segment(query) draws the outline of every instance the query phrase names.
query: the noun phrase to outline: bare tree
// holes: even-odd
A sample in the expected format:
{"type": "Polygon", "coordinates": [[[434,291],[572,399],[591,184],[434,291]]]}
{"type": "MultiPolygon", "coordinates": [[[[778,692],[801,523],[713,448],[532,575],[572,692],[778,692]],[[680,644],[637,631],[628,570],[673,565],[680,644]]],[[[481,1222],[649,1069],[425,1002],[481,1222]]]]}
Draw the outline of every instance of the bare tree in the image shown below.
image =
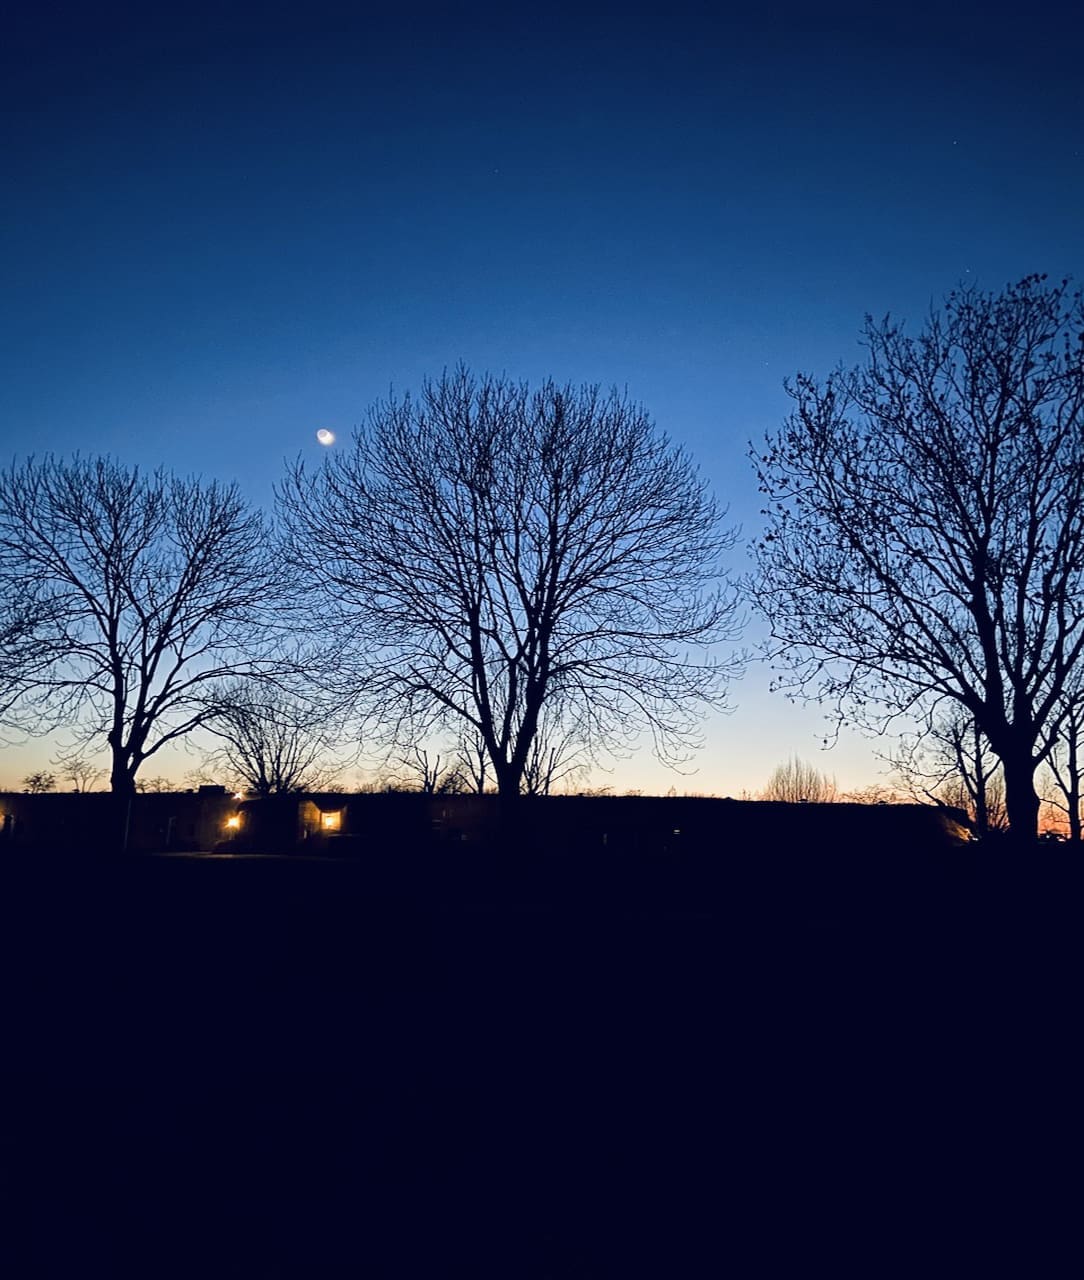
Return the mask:
{"type": "Polygon", "coordinates": [[[259,796],[318,790],[328,784],[329,774],[323,763],[331,744],[323,708],[273,686],[244,680],[231,682],[216,691],[214,699],[215,712],[202,727],[220,740],[220,748],[207,754],[205,765],[225,772],[236,785],[259,796]]]}
{"type": "Polygon", "coordinates": [[[38,604],[32,642],[37,659],[19,680],[22,703],[31,702],[41,728],[63,725],[86,741],[105,738],[111,753],[110,787],[118,795],[131,796],[139,769],[147,758],[204,722],[210,713],[205,692],[228,675],[266,670],[270,664],[268,606],[277,588],[264,522],[247,508],[236,488],[125,468],[109,458],[63,460],[48,456],[12,466],[0,476],[0,582],[7,598],[29,598],[38,604]]]}
{"type": "Polygon", "coordinates": [[[24,791],[33,794],[41,794],[53,791],[56,786],[56,777],[53,773],[46,771],[36,771],[25,777],[22,783],[24,791]]]}
{"type": "Polygon", "coordinates": [[[803,802],[822,803],[834,801],[837,797],[837,786],[834,778],[818,770],[814,766],[794,755],[786,762],[776,767],[760,797],[764,800],[797,803],[803,802]]]}
{"type": "Polygon", "coordinates": [[[467,789],[474,794],[485,794],[489,776],[489,763],[483,735],[473,726],[469,726],[459,734],[456,751],[459,768],[467,784],[467,789]]]}
{"type": "Polygon", "coordinates": [[[1066,816],[1070,841],[1079,842],[1082,837],[1082,800],[1084,794],[1084,702],[1079,695],[1067,698],[1065,712],[1050,751],[1045,761],[1043,800],[1066,816]]]}
{"type": "Polygon", "coordinates": [[[869,805],[883,805],[900,803],[903,798],[895,787],[882,783],[872,783],[838,795],[838,800],[843,803],[869,805]]]}
{"type": "Polygon", "coordinates": [[[1018,838],[1034,839],[1039,809],[1034,777],[1058,730],[1063,695],[1084,649],[1084,306],[1079,295],[1034,275],[994,296],[967,287],[951,294],[915,339],[889,320],[865,323],[866,363],[820,382],[803,374],[788,388],[797,406],[784,428],[753,456],[768,504],[768,529],[757,545],[756,601],[771,625],[772,652],[785,661],[785,687],[832,703],[838,717],[885,728],[894,715],[922,713],[932,701],[953,699],[976,724],[1002,762],[1011,828],[1018,838]]]}
{"type": "Polygon", "coordinates": [[[402,789],[399,781],[392,770],[387,767],[381,767],[372,775],[359,777],[354,789],[355,794],[383,794],[395,792],[402,789]]]}
{"type": "Polygon", "coordinates": [[[524,791],[530,795],[549,795],[558,783],[563,782],[567,788],[573,778],[581,778],[588,773],[590,765],[586,736],[579,731],[575,720],[566,720],[547,706],[540,718],[538,730],[531,746],[523,776],[524,791]]]}
{"type": "Polygon", "coordinates": [[[425,795],[446,794],[459,794],[469,789],[465,769],[457,754],[443,754],[415,745],[397,759],[401,769],[394,776],[395,783],[405,789],[421,791],[425,795]]]}
{"type": "Polygon", "coordinates": [[[320,613],[344,643],[334,662],[369,723],[389,739],[414,743],[448,727],[482,739],[502,798],[519,794],[543,713],[556,704],[593,754],[648,730],[662,759],[679,763],[698,738],[698,709],[719,704],[737,664],[712,657],[705,646],[733,637],[736,605],[721,588],[720,557],[735,541],[720,525],[720,513],[686,455],[655,429],[646,412],[618,394],[546,383],[537,390],[489,375],[477,380],[462,368],[425,385],[421,396],[377,404],[351,450],[333,456],[314,477],[299,462],[280,493],[296,566],[324,589],[320,613]]]}
{"type": "Polygon", "coordinates": [[[55,762],[61,771],[61,777],[66,781],[71,783],[71,789],[78,793],[85,793],[95,790],[100,782],[104,780],[107,771],[80,755],[71,755],[58,758],[55,762]]]}
{"type": "Polygon", "coordinates": [[[902,784],[915,798],[962,810],[970,816],[979,835],[1005,830],[1007,823],[1004,782],[1001,763],[973,718],[962,712],[957,704],[945,714],[931,714],[921,733],[902,737],[897,751],[889,758],[902,784]]]}
{"type": "Polygon", "coordinates": [[[154,776],[147,778],[139,778],[136,782],[136,790],[141,793],[150,794],[163,794],[176,792],[181,789],[171,780],[163,776],[154,776]]]}

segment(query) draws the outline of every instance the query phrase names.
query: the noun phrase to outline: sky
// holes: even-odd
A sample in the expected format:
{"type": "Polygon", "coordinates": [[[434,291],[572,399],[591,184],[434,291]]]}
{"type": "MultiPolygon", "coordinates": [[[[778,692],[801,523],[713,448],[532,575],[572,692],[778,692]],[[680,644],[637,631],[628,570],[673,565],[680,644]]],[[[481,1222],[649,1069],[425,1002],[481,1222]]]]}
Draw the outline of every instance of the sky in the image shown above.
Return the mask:
{"type": "MultiPolygon", "coordinates": [[[[625,388],[693,458],[747,541],[759,530],[759,497],[747,452],[789,412],[784,378],[857,362],[863,315],[893,313],[915,326],[960,281],[995,290],[1031,272],[1084,276],[1084,84],[1077,52],[1084,21],[1063,4],[933,6],[688,4],[661,5],[213,5],[157,6],[22,4],[0,44],[2,127],[0,457],[107,452],[126,462],[237,481],[251,501],[268,507],[287,458],[319,459],[318,427],[346,440],[374,401],[462,361],[476,371],[625,388]]],[[[791,753],[808,758],[848,789],[883,780],[885,744],[849,732],[822,754],[823,715],[769,692],[769,671],[756,662],[732,691],[733,712],[709,719],[695,774],[673,776],[643,751],[596,780],[619,789],[755,792],[791,753]]],[[[0,749],[0,787],[49,761],[47,742],[0,749]]],[[[187,755],[147,763],[145,771],[179,775],[195,764],[187,755]]],[[[765,626],[751,618],[744,641],[755,650],[765,626]]],[[[751,568],[744,543],[732,558],[735,574],[751,568]]]]}

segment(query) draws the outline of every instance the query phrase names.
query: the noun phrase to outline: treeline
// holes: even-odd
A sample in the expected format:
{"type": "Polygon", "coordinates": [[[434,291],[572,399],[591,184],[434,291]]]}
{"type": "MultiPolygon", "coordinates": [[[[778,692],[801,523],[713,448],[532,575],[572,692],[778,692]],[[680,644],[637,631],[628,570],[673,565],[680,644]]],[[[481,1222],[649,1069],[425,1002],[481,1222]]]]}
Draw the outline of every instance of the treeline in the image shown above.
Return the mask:
{"type": "Polygon", "coordinates": [[[698,748],[704,710],[723,706],[749,655],[736,651],[747,604],[767,621],[779,689],[818,701],[838,722],[905,731],[898,763],[932,795],[953,775],[984,826],[999,805],[1016,835],[1036,833],[1040,769],[1079,836],[1084,618],[1084,307],[1068,284],[1033,275],[997,294],[957,289],[913,336],[892,319],[865,322],[863,364],[819,379],[803,372],[789,386],[794,412],[750,454],[765,502],[763,530],[752,541],[756,570],[734,580],[725,561],[739,539],[691,458],[628,396],[594,386],[527,385],[458,367],[405,396],[376,403],[349,446],[330,452],[315,471],[299,460],[278,485],[274,522],[245,502],[236,486],[128,467],[110,457],[16,459],[0,477],[0,718],[27,731],[68,730],[71,766],[95,747],[108,749],[110,789],[131,796],[146,765],[163,748],[202,730],[217,741],[215,763],[261,794],[322,786],[330,750],[345,737],[373,745],[415,773],[424,787],[541,794],[647,733],[663,761],[680,764],[698,748]]]}

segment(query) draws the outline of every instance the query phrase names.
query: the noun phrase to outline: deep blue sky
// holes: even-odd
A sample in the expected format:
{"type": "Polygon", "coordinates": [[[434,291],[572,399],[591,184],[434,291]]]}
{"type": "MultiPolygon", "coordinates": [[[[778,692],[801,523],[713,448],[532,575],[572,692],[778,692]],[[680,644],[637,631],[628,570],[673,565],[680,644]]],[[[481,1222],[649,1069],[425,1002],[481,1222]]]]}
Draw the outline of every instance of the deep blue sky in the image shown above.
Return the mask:
{"type": "MultiPolygon", "coordinates": [[[[1084,83],[1079,64],[1081,27],[1064,6],[902,6],[885,15],[875,5],[739,7],[674,3],[652,7],[454,6],[186,5],[169,16],[121,6],[26,5],[0,47],[4,169],[0,410],[4,454],[81,449],[238,480],[255,501],[266,503],[285,456],[318,454],[316,427],[347,435],[374,399],[462,359],[479,370],[624,385],[696,459],[748,534],[757,527],[758,500],[745,448],[788,411],[782,378],[858,358],[857,332],[866,311],[920,318],[958,280],[995,288],[1034,270],[1080,277],[1084,196],[1084,83]]],[[[716,725],[693,786],[729,794],[760,785],[775,762],[796,749],[851,784],[876,775],[877,764],[857,740],[819,758],[815,717],[766,696],[763,672],[734,689],[739,712],[716,725]]],[[[621,768],[616,785],[671,785],[646,757],[621,768]]],[[[7,751],[0,776],[22,767],[7,751]]]]}

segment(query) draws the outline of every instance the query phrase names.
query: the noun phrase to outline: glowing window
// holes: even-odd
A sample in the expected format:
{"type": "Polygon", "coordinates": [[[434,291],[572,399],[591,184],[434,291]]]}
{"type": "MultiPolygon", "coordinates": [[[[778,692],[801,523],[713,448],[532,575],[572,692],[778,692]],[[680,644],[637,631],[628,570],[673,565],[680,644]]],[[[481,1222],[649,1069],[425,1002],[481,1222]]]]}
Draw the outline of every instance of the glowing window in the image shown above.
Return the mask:
{"type": "Polygon", "coordinates": [[[333,812],[325,812],[321,814],[321,826],[323,831],[337,831],[341,829],[341,812],[337,811],[333,812]]]}

